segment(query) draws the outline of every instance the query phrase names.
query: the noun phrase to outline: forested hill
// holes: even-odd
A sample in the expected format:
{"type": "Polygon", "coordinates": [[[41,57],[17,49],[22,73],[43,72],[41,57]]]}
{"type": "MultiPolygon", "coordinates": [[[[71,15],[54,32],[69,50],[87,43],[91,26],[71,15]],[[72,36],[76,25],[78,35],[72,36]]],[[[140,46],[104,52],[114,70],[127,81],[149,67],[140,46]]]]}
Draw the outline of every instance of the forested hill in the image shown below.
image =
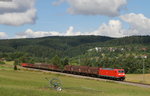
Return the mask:
{"type": "Polygon", "coordinates": [[[116,45],[114,46],[119,45],[117,46],[124,45],[132,45],[137,44],[146,45],[150,45],[150,36],[133,36],[129,37],[125,37],[112,40],[110,40],[107,42],[104,43],[110,46],[113,46],[116,45]]]}
{"type": "Polygon", "coordinates": [[[40,57],[51,57],[55,55],[55,54],[60,55],[68,55],[65,53],[72,53],[71,57],[72,56],[80,54],[79,46],[85,45],[84,48],[89,47],[91,47],[91,44],[99,42],[104,42],[110,40],[114,39],[113,38],[97,36],[52,36],[50,37],[37,38],[19,39],[1,40],[0,41],[0,52],[10,53],[15,52],[22,52],[30,54],[31,56],[40,57]],[[75,54],[71,52],[76,51],[75,54]],[[89,46],[86,46],[86,44],[89,44],[89,46]]]}
{"type": "Polygon", "coordinates": [[[2,55],[4,53],[9,53],[9,54],[17,52],[21,52],[25,54],[29,54],[30,56],[37,57],[44,57],[42,58],[48,57],[50,58],[57,54],[57,55],[62,56],[67,56],[71,57],[79,55],[85,53],[88,49],[96,47],[105,46],[119,46],[126,45],[137,44],[141,45],[142,44],[148,46],[146,45],[150,45],[150,36],[136,36],[120,38],[113,38],[101,36],[53,36],[49,37],[37,38],[19,39],[14,39],[4,40],[0,40],[0,55],[2,55]]]}

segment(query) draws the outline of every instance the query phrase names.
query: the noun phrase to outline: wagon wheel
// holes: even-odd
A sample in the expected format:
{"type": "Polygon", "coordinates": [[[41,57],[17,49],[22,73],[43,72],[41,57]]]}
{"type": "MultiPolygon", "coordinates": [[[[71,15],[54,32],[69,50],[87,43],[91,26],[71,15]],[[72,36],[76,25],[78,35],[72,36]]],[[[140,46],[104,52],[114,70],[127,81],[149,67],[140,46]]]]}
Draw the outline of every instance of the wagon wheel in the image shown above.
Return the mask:
{"type": "Polygon", "coordinates": [[[62,90],[62,86],[61,82],[58,78],[54,78],[49,81],[50,85],[50,87],[56,89],[57,91],[61,91],[62,90]]]}

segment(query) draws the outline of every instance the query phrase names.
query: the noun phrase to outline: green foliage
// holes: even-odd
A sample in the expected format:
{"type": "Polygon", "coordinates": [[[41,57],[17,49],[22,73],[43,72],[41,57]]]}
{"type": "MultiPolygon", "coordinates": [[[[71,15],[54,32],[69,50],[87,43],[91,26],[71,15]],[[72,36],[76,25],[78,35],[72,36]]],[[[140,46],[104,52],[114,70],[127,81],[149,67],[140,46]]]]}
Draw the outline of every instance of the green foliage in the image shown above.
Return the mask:
{"type": "Polygon", "coordinates": [[[0,60],[0,65],[3,64],[5,64],[5,62],[1,61],[0,60]]]}
{"type": "Polygon", "coordinates": [[[67,58],[62,59],[61,62],[61,66],[63,69],[65,65],[69,65],[69,58],[65,57],[67,58]]]}
{"type": "Polygon", "coordinates": [[[14,61],[14,65],[19,65],[20,63],[19,59],[15,59],[14,61]]]}
{"type": "Polygon", "coordinates": [[[19,69],[17,67],[18,64],[19,66],[20,62],[17,58],[14,62],[14,70],[15,70],[19,69]]]}
{"type": "Polygon", "coordinates": [[[51,63],[54,65],[61,66],[61,61],[60,57],[58,57],[57,55],[55,56],[51,59],[51,63]]]}

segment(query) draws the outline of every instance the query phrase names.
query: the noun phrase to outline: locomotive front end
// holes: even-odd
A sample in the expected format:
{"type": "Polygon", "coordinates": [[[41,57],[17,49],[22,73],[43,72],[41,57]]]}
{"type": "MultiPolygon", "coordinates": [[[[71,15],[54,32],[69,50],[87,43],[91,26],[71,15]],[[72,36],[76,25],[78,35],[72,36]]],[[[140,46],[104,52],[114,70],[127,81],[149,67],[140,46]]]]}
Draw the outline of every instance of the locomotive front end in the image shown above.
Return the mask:
{"type": "Polygon", "coordinates": [[[119,80],[123,81],[125,78],[125,73],[124,69],[117,69],[117,73],[116,76],[119,80]]]}

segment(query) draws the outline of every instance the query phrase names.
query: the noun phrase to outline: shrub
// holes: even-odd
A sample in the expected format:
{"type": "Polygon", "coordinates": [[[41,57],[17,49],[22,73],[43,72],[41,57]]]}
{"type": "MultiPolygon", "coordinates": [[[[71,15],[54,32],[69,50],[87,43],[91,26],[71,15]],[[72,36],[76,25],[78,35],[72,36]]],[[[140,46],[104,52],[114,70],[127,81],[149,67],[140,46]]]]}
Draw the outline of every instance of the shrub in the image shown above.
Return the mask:
{"type": "Polygon", "coordinates": [[[5,64],[5,62],[1,61],[0,60],[0,64],[5,64]]]}

